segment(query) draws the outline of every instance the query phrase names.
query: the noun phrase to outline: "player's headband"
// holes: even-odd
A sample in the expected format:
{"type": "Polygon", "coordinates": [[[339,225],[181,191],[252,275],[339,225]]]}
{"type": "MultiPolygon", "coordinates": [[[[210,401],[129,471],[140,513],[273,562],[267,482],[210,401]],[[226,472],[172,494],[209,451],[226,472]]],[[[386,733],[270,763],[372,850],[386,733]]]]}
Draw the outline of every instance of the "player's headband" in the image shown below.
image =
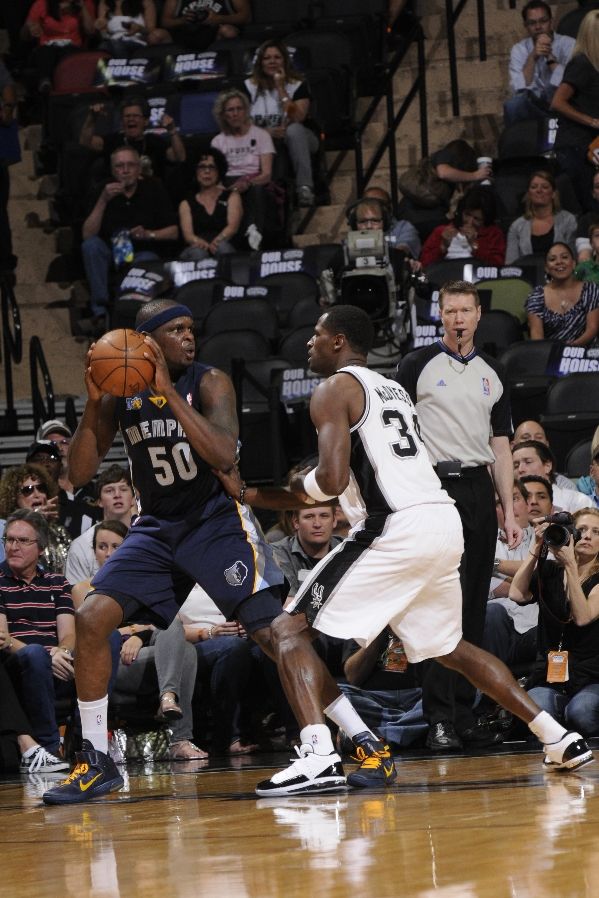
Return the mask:
{"type": "Polygon", "coordinates": [[[164,324],[175,318],[182,317],[193,317],[191,310],[186,305],[178,304],[166,308],[136,327],[136,331],[143,333],[151,333],[164,324]]]}

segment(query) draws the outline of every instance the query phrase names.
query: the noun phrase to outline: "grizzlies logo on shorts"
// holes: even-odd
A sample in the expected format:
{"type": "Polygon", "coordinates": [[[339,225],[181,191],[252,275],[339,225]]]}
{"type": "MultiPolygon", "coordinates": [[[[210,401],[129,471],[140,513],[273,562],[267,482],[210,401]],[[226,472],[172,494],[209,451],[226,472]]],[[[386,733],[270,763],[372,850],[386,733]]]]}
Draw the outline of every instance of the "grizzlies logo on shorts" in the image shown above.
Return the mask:
{"type": "Polygon", "coordinates": [[[249,572],[247,566],[242,561],[238,560],[230,567],[224,570],[224,574],[227,584],[234,587],[242,585],[247,577],[249,572]]]}

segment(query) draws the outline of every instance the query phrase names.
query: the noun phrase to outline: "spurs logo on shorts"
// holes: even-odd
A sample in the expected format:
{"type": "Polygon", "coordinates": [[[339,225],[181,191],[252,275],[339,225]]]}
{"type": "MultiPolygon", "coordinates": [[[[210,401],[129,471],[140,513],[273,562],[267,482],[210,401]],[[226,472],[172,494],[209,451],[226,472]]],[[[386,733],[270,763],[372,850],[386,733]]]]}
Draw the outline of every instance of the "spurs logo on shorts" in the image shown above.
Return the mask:
{"type": "Polygon", "coordinates": [[[241,561],[237,561],[230,567],[224,570],[224,575],[227,583],[231,586],[241,586],[244,582],[248,574],[248,567],[241,561]]]}
{"type": "Polygon", "coordinates": [[[320,608],[323,603],[324,599],[324,585],[315,582],[312,584],[311,591],[312,598],[311,605],[315,608],[320,608]]]}

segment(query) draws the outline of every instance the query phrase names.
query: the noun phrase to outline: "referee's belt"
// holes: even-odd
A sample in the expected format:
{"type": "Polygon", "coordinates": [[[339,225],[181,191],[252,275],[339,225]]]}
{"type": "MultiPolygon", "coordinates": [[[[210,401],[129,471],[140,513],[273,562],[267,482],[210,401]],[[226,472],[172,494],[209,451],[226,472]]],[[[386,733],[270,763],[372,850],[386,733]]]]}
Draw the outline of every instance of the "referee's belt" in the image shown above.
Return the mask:
{"type": "Polygon", "coordinates": [[[440,461],[434,467],[434,469],[440,479],[447,479],[472,478],[480,476],[482,472],[487,472],[487,465],[478,466],[464,467],[461,461],[457,460],[451,460],[449,461],[440,461]]]}

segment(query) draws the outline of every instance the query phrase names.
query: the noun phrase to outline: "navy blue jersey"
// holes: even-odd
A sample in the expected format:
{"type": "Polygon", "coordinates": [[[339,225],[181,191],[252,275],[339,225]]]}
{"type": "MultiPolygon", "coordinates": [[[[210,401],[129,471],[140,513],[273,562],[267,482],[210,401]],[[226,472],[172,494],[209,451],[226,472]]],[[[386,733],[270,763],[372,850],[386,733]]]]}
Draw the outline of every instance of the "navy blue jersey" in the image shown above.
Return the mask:
{"type": "MultiPolygon", "coordinates": [[[[207,499],[221,488],[209,465],[192,447],[181,425],[162,397],[154,396],[149,389],[137,395],[117,400],[115,415],[124,440],[130,463],[133,486],[139,496],[142,514],[169,520],[187,516],[201,510],[207,499]]],[[[179,377],[175,385],[177,391],[196,411],[201,412],[200,395],[200,382],[210,366],[195,362],[179,377]]]]}

